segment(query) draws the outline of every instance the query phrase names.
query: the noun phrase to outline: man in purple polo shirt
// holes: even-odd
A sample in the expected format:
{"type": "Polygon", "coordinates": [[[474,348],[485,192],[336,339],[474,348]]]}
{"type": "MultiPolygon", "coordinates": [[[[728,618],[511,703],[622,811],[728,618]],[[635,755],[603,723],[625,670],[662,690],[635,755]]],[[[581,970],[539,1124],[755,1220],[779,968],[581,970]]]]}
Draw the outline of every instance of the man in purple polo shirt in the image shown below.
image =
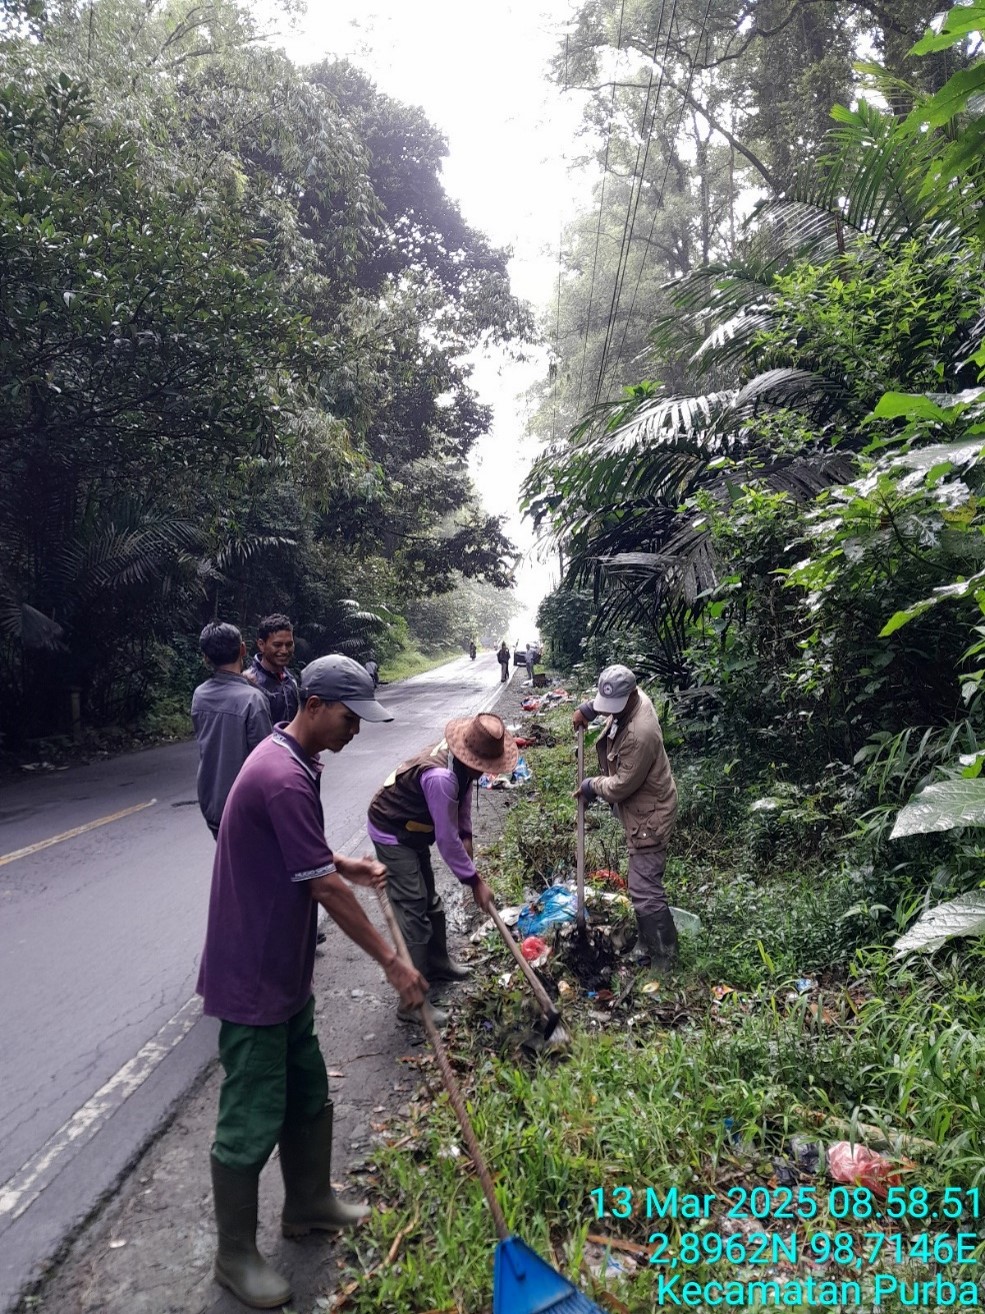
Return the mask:
{"type": "MultiPolygon", "coordinates": [[[[471,807],[471,786],[484,772],[493,775],[514,770],[518,756],[517,745],[500,717],[486,713],[447,722],[444,739],[398,767],[369,804],[368,833],[385,868],[388,894],[414,966],[431,981],[454,980],[468,976],[468,969],[448,957],[445,911],[436,887],[429,849],[433,843],[454,875],[471,890],[477,906],[487,911],[493,896],[473,863],[471,807]]],[[[420,1010],[398,1007],[399,1020],[421,1024],[420,1010]]],[[[426,1004],[436,1027],[447,1023],[447,1014],[426,1004]]]]}
{"type": "Polygon", "coordinates": [[[249,1306],[274,1309],[290,1300],[290,1286],[260,1255],[256,1247],[258,1184],[261,1170],[278,1143],[285,1190],[282,1231],[288,1237],[352,1226],[370,1211],[338,1200],[331,1186],[332,1115],[326,1068],[314,1030],[313,972],[319,903],[352,941],[378,962],[408,1010],[425,1002],[427,984],[417,970],[407,967],[369,921],[346,881],[359,885],[382,885],[386,871],[378,861],[334,855],[326,841],[319,789],[320,751],[340,752],[359,731],[360,720],[389,721],[393,716],[375,700],[372,678],[353,660],[338,655],[316,659],[303,670],[298,711],[291,723],[280,723],[245,763],[227,799],[218,834],[205,945],[197,987],[207,1014],[221,1018],[219,1051],[224,1073],[211,1165],[218,1235],[215,1278],[249,1306]]]}

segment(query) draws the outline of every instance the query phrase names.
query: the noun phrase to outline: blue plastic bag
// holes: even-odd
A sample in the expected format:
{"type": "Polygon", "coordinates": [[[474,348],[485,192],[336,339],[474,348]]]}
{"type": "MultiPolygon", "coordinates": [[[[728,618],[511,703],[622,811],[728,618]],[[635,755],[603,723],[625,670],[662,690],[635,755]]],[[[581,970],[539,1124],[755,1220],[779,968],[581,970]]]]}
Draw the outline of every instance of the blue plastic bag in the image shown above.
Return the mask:
{"type": "Polygon", "coordinates": [[[575,892],[564,885],[554,885],[541,893],[536,899],[523,906],[517,924],[518,929],[523,937],[534,934],[539,934],[552,926],[575,921],[577,912],[577,898],[575,892]]]}

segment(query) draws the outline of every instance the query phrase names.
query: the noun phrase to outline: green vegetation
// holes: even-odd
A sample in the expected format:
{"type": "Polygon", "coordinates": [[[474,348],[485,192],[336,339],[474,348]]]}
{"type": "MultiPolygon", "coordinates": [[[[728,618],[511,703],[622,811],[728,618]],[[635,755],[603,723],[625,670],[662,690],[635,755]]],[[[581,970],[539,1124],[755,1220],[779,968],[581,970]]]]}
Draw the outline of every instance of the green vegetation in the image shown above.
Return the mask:
{"type": "Polygon", "coordinates": [[[429,670],[441,665],[455,657],[460,656],[460,652],[452,651],[431,655],[411,649],[404,649],[381,665],[381,680],[392,683],[429,670]]]}
{"type": "MultiPolygon", "coordinates": [[[[635,128],[647,78],[624,79],[623,117],[608,111],[611,199],[568,234],[577,296],[562,304],[554,365],[537,424],[552,440],[526,485],[528,508],[556,542],[566,573],[538,619],[555,659],[569,662],[587,685],[606,660],[629,660],[659,700],[682,803],[666,879],[673,903],[700,917],[702,932],[684,939],[677,977],[650,990],[617,969],[609,998],[589,998],[560,942],[549,964],[577,1039],[569,1056],[528,1059],[516,1050],[519,997],[486,989],[455,1036],[459,1065],[508,1216],[521,1234],[608,1307],[649,1314],[659,1294],[652,1233],[665,1230],[677,1255],[697,1231],[701,1279],[763,1279],[764,1269],[714,1254],[713,1232],[743,1233],[726,1214],[733,1189],[817,1188],[818,1219],[764,1232],[797,1232],[800,1257],[774,1260],[770,1275],[859,1279],[862,1297],[827,1305],[872,1305],[874,1273],[912,1281],[977,1279],[983,1254],[980,1212],[946,1224],[948,1188],[981,1192],[985,1042],[985,914],[979,828],[985,819],[982,681],[985,597],[985,311],[981,96],[985,4],[971,0],[911,50],[932,11],[902,4],[877,41],[887,60],[825,134],[807,90],[861,91],[837,58],[849,29],[792,22],[792,5],[766,6],[800,74],[779,88],[767,78],[769,33],[741,42],[722,3],[690,53],[679,26],[661,61],[660,6],[586,5],[563,74],[600,86],[593,124],[616,92],[601,74],[618,43],[694,111],[687,171],[672,133],[635,128]],[[592,248],[614,250],[617,213],[625,208],[633,145],[652,139],[677,187],[672,205],[661,191],[649,237],[672,281],[636,280],[649,315],[652,378],[624,377],[616,400],[604,402],[605,359],[621,358],[618,282],[645,260],[625,236],[608,320],[592,321],[592,248]],[[878,1217],[892,1180],[849,1196],[857,1212],[846,1218],[818,1147],[846,1140],[879,1150],[908,1193],[908,1218],[878,1217]],[[622,1186],[712,1194],[711,1218],[699,1222],[596,1215],[596,1189],[622,1186]],[[722,225],[721,138],[768,187],[749,224],[722,225]],[[861,1247],[875,1217],[877,1232],[903,1236],[901,1251],[850,1274],[818,1268],[828,1232],[861,1247]],[[588,1232],[618,1238],[637,1271],[596,1280],[588,1232]],[[968,1231],[969,1265],[920,1250],[920,1233],[968,1231]],[[767,129],[801,111],[797,131],[814,156],[804,164],[767,129]],[[747,99],[734,85],[752,71],[747,99]]],[[[464,1272],[452,1255],[489,1253],[495,1240],[441,1096],[414,1124],[414,1144],[382,1153],[383,1188],[395,1211],[375,1223],[378,1252],[411,1220],[429,1219],[429,1237],[402,1236],[399,1258],[354,1286],[353,1309],[488,1309],[489,1267],[464,1272]]],[[[566,716],[546,719],[559,747],[529,749],[534,792],[515,801],[489,862],[508,901],[573,872],[573,762],[566,716]]],[[[587,867],[625,868],[619,830],[593,808],[587,867]]],[[[879,1308],[935,1307],[939,1300],[895,1291],[879,1308]]],[[[697,32],[701,7],[681,6],[683,30],[697,32]]],[[[862,6],[843,6],[848,27],[863,32],[862,6]]]]}
{"type": "MultiPolygon", "coordinates": [[[[528,312],[510,293],[506,257],[465,221],[440,182],[446,144],[420,111],[391,100],[353,67],[332,61],[302,71],[263,41],[258,21],[234,0],[3,1],[0,16],[0,672],[5,689],[4,748],[45,736],[82,730],[134,724],[161,697],[159,649],[182,651],[213,615],[238,623],[249,637],[262,615],[285,611],[294,621],[302,660],[330,650],[389,658],[408,637],[436,651],[465,643],[485,613],[471,585],[485,582],[497,596],[511,583],[513,553],[498,520],[485,514],[467,471],[469,452],[491,422],[470,384],[469,354],[485,343],[518,344],[532,332],[528,312]],[[416,634],[409,610],[435,597],[445,600],[416,634]]],[[[180,695],[198,666],[173,666],[172,694],[180,695]]]]}
{"type": "MultiPolygon", "coordinates": [[[[985,1187],[979,1147],[985,1128],[980,1097],[985,1081],[985,941],[959,952],[897,962],[873,926],[879,914],[863,903],[872,876],[804,843],[817,819],[805,800],[775,799],[776,809],[757,808],[754,796],[730,791],[729,825],[707,799],[682,813],[667,881],[672,901],[701,917],[703,931],[682,941],[682,967],[673,984],[646,994],[644,975],[604,1026],[561,957],[547,969],[573,986],[562,1006],[576,1037],[571,1053],[532,1061],[516,1050],[516,1026],[526,1007],[519,987],[475,994],[454,1037],[457,1070],[510,1226],[597,1298],[608,1290],[633,1314],[650,1314],[660,1269],[647,1263],[655,1231],[666,1231],[676,1252],[685,1232],[733,1234],[742,1230],[726,1217],[735,1187],[813,1186],[823,1207],[833,1182],[821,1172],[798,1167],[792,1136],[809,1146],[853,1138],[881,1145],[937,1208],[947,1187],[985,1187]],[[596,1284],[583,1262],[589,1232],[635,1245],[636,1273],[596,1284]],[[717,1200],[706,1222],[646,1218],[642,1203],[648,1186],[662,1197],[673,1187],[717,1200]],[[631,1216],[598,1218],[596,1189],[633,1186],[638,1204],[631,1216]]],[[[435,1070],[427,1077],[436,1102],[424,1096],[378,1156],[380,1190],[388,1206],[353,1244],[351,1310],[487,1310],[495,1233],[435,1070]],[[399,1237],[397,1258],[364,1276],[399,1237]]],[[[519,795],[487,860],[503,901],[572,873],[574,812],[569,712],[540,718],[562,746],[526,750],[534,772],[532,792],[519,795]]],[[[588,842],[587,866],[626,867],[619,829],[596,807],[588,842]]],[[[852,1233],[860,1246],[871,1223],[829,1217],[824,1206],[812,1228],[757,1224],[763,1231],[797,1231],[804,1246],[811,1231],[852,1233]]],[[[691,1274],[703,1280],[761,1279],[763,1272],[724,1258],[691,1274]]],[[[695,774],[708,766],[678,745],[674,761],[685,792],[703,798],[695,774]]],[[[916,1262],[872,1267],[911,1280],[929,1280],[933,1268],[916,1262]]],[[[783,1266],[784,1276],[821,1275],[809,1260],[783,1266]]],[[[908,1237],[928,1230],[927,1221],[912,1217],[900,1226],[908,1237]]],[[[905,1308],[889,1297],[885,1309],[905,1308]]]]}

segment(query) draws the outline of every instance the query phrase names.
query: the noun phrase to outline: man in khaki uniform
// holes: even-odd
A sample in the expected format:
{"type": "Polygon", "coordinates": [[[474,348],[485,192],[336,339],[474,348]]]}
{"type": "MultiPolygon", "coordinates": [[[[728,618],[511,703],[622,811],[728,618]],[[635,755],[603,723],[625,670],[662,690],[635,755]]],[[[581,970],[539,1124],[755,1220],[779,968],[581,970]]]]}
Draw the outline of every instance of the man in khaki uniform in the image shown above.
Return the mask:
{"type": "Polygon", "coordinates": [[[649,697],[639,688],[633,671],[622,665],[612,665],[600,673],[597,696],[574,712],[573,726],[585,726],[600,713],[610,716],[596,747],[602,775],[583,779],[578,790],[587,801],[599,798],[610,804],[624,827],[629,851],[628,888],[637,918],[640,945],[656,970],[669,969],[677,956],[677,935],[663,883],[668,843],[676,819],[677,790],[663,741],[658,716],[649,697]]]}

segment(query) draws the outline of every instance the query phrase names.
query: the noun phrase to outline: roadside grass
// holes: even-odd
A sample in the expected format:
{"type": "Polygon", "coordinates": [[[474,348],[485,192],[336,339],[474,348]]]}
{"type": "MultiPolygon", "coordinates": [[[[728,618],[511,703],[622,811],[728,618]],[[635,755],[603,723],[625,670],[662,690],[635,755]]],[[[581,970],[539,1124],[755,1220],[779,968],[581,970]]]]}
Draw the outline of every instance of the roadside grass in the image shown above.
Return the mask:
{"type": "MultiPolygon", "coordinates": [[[[453,1059],[510,1227],[607,1309],[650,1314],[668,1270],[655,1262],[665,1234],[669,1254],[681,1254],[684,1234],[701,1262],[683,1271],[684,1281],[858,1280],[870,1309],[874,1273],[927,1282],[940,1267],[904,1250],[920,1233],[981,1233],[985,1206],[985,944],[895,962],[888,948],[867,944],[873,925],[855,910],[863,877],[849,865],[782,853],[766,864],[735,828],[698,835],[686,820],[668,873],[672,900],[702,917],[702,933],[683,939],[679,978],[651,994],[638,987],[609,1020],[575,990],[563,1004],[575,1040],[565,1057],[531,1060],[505,1041],[523,1006],[521,993],[480,988],[463,1011],[451,1041],[453,1059]],[[848,1271],[823,1260],[831,1237],[842,1232],[863,1255],[880,1200],[866,1191],[831,1195],[833,1180],[798,1157],[800,1145],[857,1140],[881,1149],[899,1166],[910,1203],[909,1217],[874,1226],[906,1237],[903,1256],[848,1271]],[[756,1186],[774,1192],[781,1184],[815,1188],[820,1212],[811,1221],[729,1216],[756,1186]],[[656,1209],[672,1188],[716,1199],[707,1219],[661,1217],[656,1209]],[[948,1187],[980,1191],[979,1218],[931,1220],[948,1187]],[[754,1263],[756,1234],[784,1239],[796,1233],[799,1257],[767,1251],[768,1263],[754,1263]],[[589,1235],[615,1238],[614,1256],[635,1271],[596,1277],[601,1251],[589,1235]],[[739,1237],[723,1255],[719,1236],[739,1237]],[[846,1198],[857,1217],[842,1216],[846,1198]]],[[[353,1238],[340,1307],[360,1314],[437,1311],[479,1314],[490,1309],[495,1230],[434,1067],[426,1067],[434,1103],[425,1100],[374,1156],[384,1210],[353,1238]]],[[[486,858],[501,901],[518,902],[525,892],[571,874],[574,863],[573,755],[561,713],[537,720],[553,731],[560,747],[527,749],[533,787],[512,797],[502,834],[486,858]]],[[[588,866],[625,867],[612,819],[600,814],[589,835],[588,866]]],[[[889,1312],[934,1304],[884,1293],[878,1309],[889,1312]]],[[[978,1266],[940,1268],[953,1282],[977,1277],[985,1244],[978,1241],[978,1266]]]]}
{"type": "Polygon", "coordinates": [[[382,662],[380,669],[380,680],[387,683],[393,683],[438,667],[455,658],[463,655],[458,649],[450,650],[441,654],[433,655],[426,654],[415,648],[406,648],[382,662]]]}

